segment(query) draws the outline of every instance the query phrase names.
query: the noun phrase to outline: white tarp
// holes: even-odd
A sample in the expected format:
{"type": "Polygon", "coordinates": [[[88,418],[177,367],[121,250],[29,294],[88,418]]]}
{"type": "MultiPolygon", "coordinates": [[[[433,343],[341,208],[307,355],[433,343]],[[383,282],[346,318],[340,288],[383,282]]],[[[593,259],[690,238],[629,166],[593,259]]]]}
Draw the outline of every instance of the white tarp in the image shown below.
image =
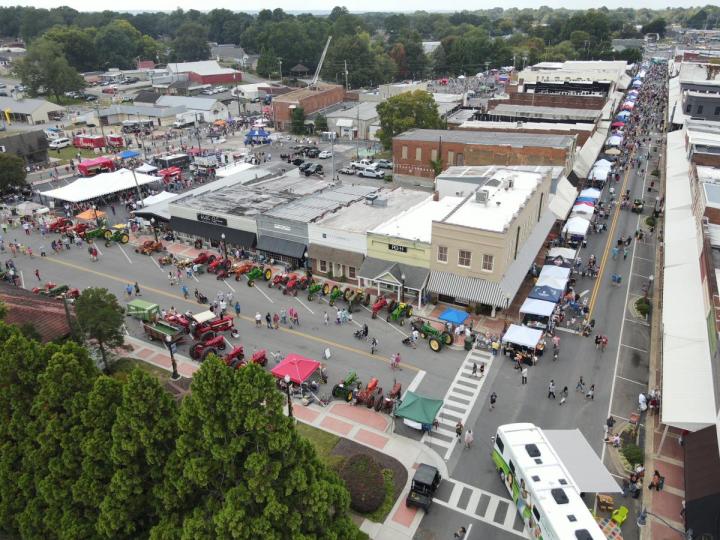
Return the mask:
{"type": "Polygon", "coordinates": [[[610,169],[598,168],[594,167],[588,175],[588,180],[593,180],[606,181],[610,173],[610,169]]]}
{"type": "Polygon", "coordinates": [[[564,227],[562,232],[567,234],[581,236],[585,236],[590,225],[590,221],[584,218],[580,217],[571,217],[566,223],[564,227]]]}
{"type": "Polygon", "coordinates": [[[567,278],[557,277],[547,275],[545,276],[540,276],[535,283],[535,287],[548,287],[562,292],[567,284],[567,278]]]}
{"type": "Polygon", "coordinates": [[[138,172],[146,174],[151,174],[157,171],[158,169],[157,167],[150,165],[146,163],[143,163],[143,164],[135,169],[136,173],[138,172]]]}
{"type": "Polygon", "coordinates": [[[142,206],[146,207],[170,199],[177,197],[177,195],[166,191],[163,191],[157,194],[149,196],[142,200],[142,206]]]}
{"type": "Polygon", "coordinates": [[[542,429],[553,449],[581,492],[588,493],[621,493],[620,487],[589,444],[579,429],[568,429],[556,430],[542,429]]]}
{"type": "Polygon", "coordinates": [[[571,261],[575,259],[577,254],[577,250],[569,248],[557,247],[553,247],[555,248],[550,249],[548,253],[548,257],[554,258],[558,256],[571,261]]]}
{"type": "Polygon", "coordinates": [[[531,298],[527,298],[524,302],[520,309],[520,313],[540,316],[545,317],[550,317],[552,314],[557,304],[541,300],[531,298]]]}
{"type": "Polygon", "coordinates": [[[544,265],[539,275],[539,278],[547,277],[558,278],[567,280],[570,275],[570,268],[561,267],[553,265],[544,265]]]}
{"type": "Polygon", "coordinates": [[[608,169],[612,168],[613,164],[614,163],[606,159],[599,159],[594,163],[593,167],[596,168],[601,168],[608,169]]]}
{"type": "Polygon", "coordinates": [[[135,172],[135,176],[129,169],[120,169],[113,172],[99,174],[95,176],[81,178],[66,186],[42,193],[43,195],[49,197],[70,202],[80,202],[94,199],[117,192],[136,188],[135,177],[139,186],[161,181],[161,178],[135,172]]]}
{"type": "Polygon", "coordinates": [[[597,189],[593,188],[587,188],[580,192],[580,196],[581,198],[585,197],[590,198],[597,200],[599,199],[601,195],[601,191],[597,189]]]}
{"type": "Polygon", "coordinates": [[[594,207],[586,204],[578,204],[573,207],[571,213],[571,217],[586,216],[591,216],[594,212],[594,207]]]}
{"type": "Polygon", "coordinates": [[[43,214],[49,213],[49,208],[43,205],[30,201],[24,201],[24,202],[17,204],[15,208],[20,216],[42,215],[43,214]]]}
{"type": "Polygon", "coordinates": [[[555,193],[552,196],[548,205],[549,208],[558,219],[564,220],[567,216],[571,207],[577,196],[577,189],[569,182],[565,176],[562,176],[558,182],[555,193]]]}
{"type": "Polygon", "coordinates": [[[613,135],[609,137],[608,138],[606,142],[606,146],[618,146],[622,143],[623,139],[623,137],[619,135],[613,135]]]}
{"type": "Polygon", "coordinates": [[[543,331],[536,329],[532,329],[521,325],[511,324],[502,338],[502,343],[510,343],[534,349],[542,338],[543,331]]]}

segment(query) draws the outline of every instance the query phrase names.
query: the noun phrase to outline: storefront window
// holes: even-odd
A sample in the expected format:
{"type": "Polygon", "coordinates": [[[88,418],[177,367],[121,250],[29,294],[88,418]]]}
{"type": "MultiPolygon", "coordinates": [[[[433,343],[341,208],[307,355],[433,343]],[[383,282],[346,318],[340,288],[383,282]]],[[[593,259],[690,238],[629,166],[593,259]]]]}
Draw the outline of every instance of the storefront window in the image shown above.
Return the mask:
{"type": "Polygon", "coordinates": [[[319,271],[323,273],[326,273],[327,271],[327,261],[321,260],[319,262],[319,271]]]}
{"type": "Polygon", "coordinates": [[[354,279],[356,278],[356,271],[355,267],[350,266],[349,268],[348,266],[348,276],[349,278],[354,279]]]}

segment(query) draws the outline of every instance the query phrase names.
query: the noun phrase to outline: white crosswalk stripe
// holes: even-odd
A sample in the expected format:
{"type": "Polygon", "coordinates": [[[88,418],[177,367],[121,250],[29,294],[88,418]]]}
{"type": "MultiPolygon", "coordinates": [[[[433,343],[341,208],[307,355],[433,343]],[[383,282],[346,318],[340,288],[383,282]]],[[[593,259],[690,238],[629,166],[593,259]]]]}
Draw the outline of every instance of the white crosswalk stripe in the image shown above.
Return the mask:
{"type": "Polygon", "coordinates": [[[422,441],[427,444],[438,447],[445,460],[449,458],[458,441],[455,432],[455,427],[458,421],[465,424],[478,397],[485,379],[477,376],[472,376],[472,367],[475,362],[478,366],[478,373],[481,364],[485,364],[486,375],[494,357],[484,351],[474,349],[469,351],[448,390],[443,401],[443,406],[436,417],[440,427],[424,435],[422,441]]]}
{"type": "Polygon", "coordinates": [[[529,534],[519,517],[515,504],[511,499],[498,496],[494,494],[453,479],[446,479],[441,485],[439,491],[447,495],[449,487],[449,496],[437,497],[433,499],[433,503],[459,512],[469,517],[483,522],[523,538],[529,538],[529,534]]]}

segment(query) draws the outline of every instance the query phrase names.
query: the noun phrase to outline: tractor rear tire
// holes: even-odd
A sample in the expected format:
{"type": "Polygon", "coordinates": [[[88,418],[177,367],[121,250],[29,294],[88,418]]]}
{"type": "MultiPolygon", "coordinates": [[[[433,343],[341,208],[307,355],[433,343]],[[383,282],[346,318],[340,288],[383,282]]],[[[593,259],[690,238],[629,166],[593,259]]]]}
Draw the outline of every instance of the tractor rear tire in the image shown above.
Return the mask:
{"type": "Polygon", "coordinates": [[[108,230],[105,230],[102,235],[106,240],[110,240],[111,239],[113,234],[112,231],[108,230]]]}
{"type": "Polygon", "coordinates": [[[196,360],[198,359],[198,353],[195,347],[191,347],[189,353],[191,359],[196,360]]]}
{"type": "Polygon", "coordinates": [[[446,332],[442,332],[442,339],[445,345],[449,346],[453,344],[453,337],[450,333],[446,332]]]}
{"type": "Polygon", "coordinates": [[[124,233],[121,236],[120,240],[122,244],[127,244],[129,241],[129,235],[124,233]]]}
{"type": "Polygon", "coordinates": [[[226,343],[224,340],[222,343],[218,345],[218,349],[221,350],[225,350],[226,348],[226,343]]]}
{"type": "Polygon", "coordinates": [[[431,349],[435,352],[440,352],[442,348],[442,342],[436,338],[435,337],[431,337],[429,341],[429,345],[431,349]]]}
{"type": "Polygon", "coordinates": [[[249,287],[253,287],[254,283],[254,280],[253,279],[249,279],[248,281],[248,285],[249,287]]]}
{"type": "Polygon", "coordinates": [[[343,297],[346,302],[348,302],[352,294],[352,290],[348,287],[343,292],[343,297]]]}
{"type": "Polygon", "coordinates": [[[215,331],[209,330],[199,336],[199,340],[203,342],[207,341],[212,338],[216,337],[215,331]]]}
{"type": "Polygon", "coordinates": [[[322,293],[325,297],[326,296],[330,293],[330,287],[328,283],[325,283],[322,288],[322,293]]]}
{"type": "Polygon", "coordinates": [[[353,397],[352,390],[348,390],[346,393],[345,400],[347,403],[351,402],[353,397]]]}
{"type": "Polygon", "coordinates": [[[208,356],[209,354],[213,354],[217,355],[217,350],[213,348],[208,348],[203,351],[203,352],[200,358],[200,362],[204,362],[208,356]]]}
{"type": "Polygon", "coordinates": [[[269,281],[272,277],[272,270],[268,268],[264,271],[263,276],[266,281],[269,281]]]}
{"type": "Polygon", "coordinates": [[[376,402],[374,408],[375,411],[379,413],[382,408],[383,402],[383,399],[381,395],[376,402]]]}

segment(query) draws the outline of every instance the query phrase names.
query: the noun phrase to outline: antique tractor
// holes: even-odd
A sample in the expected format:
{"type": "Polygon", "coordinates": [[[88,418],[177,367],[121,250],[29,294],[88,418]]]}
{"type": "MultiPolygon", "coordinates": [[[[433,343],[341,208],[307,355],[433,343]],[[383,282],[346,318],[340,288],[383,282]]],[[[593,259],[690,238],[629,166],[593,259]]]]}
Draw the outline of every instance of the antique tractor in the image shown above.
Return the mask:
{"type": "MultiPolygon", "coordinates": [[[[235,368],[240,368],[246,366],[248,362],[244,357],[244,349],[242,345],[236,345],[223,359],[228,366],[235,368]]],[[[254,352],[251,357],[250,362],[265,366],[267,362],[267,353],[265,349],[261,349],[254,352]]]]}
{"type": "Polygon", "coordinates": [[[412,328],[418,331],[422,339],[428,339],[429,347],[435,352],[439,352],[443,346],[450,346],[453,342],[453,335],[446,331],[438,329],[433,326],[427,321],[422,320],[419,317],[414,319],[411,323],[412,328]]]}
{"type": "Polygon", "coordinates": [[[354,403],[356,405],[364,404],[368,408],[373,408],[377,400],[382,400],[382,389],[378,387],[378,379],[373,377],[365,388],[357,391],[354,403]]]}
{"type": "Polygon", "coordinates": [[[208,263],[208,269],[207,269],[209,273],[215,273],[225,269],[227,276],[227,272],[232,266],[232,260],[228,259],[217,258],[210,263],[208,263]]]}
{"type": "MultiPolygon", "coordinates": [[[[123,244],[127,244],[129,240],[129,236],[128,231],[125,227],[121,226],[119,227],[115,227],[112,229],[105,229],[103,235],[105,239],[105,245],[109,246],[111,242],[114,242],[123,244]]],[[[160,244],[160,248],[162,249],[162,244],[160,244]]]]}
{"type": "Polygon", "coordinates": [[[194,317],[190,324],[190,330],[195,338],[203,339],[203,338],[211,333],[214,333],[226,331],[234,331],[234,326],[233,317],[228,315],[211,319],[200,317],[206,313],[213,313],[208,311],[209,312],[204,312],[194,317]]]}
{"type": "Polygon", "coordinates": [[[343,296],[343,291],[335,284],[331,289],[329,284],[325,283],[322,290],[324,296],[329,296],[329,305],[333,306],[336,300],[343,296]]]}
{"type": "Polygon", "coordinates": [[[164,250],[164,246],[161,242],[157,242],[153,240],[148,240],[143,242],[140,246],[135,249],[135,253],[140,253],[144,255],[150,255],[156,252],[160,252],[164,250]]]}
{"type": "Polygon", "coordinates": [[[296,274],[291,274],[291,275],[285,286],[283,290],[283,294],[288,295],[296,296],[298,290],[303,290],[307,288],[308,280],[307,276],[300,276],[296,274]]]}
{"type": "Polygon", "coordinates": [[[48,228],[49,232],[54,233],[62,233],[73,226],[73,222],[71,219],[64,217],[59,217],[54,220],[49,224],[48,228]]]}
{"type": "Polygon", "coordinates": [[[248,286],[251,287],[254,285],[255,280],[262,278],[266,281],[269,281],[272,277],[272,271],[269,267],[264,269],[260,266],[254,266],[246,275],[248,282],[248,286]]]}
{"type": "Polygon", "coordinates": [[[294,274],[284,273],[280,274],[276,274],[268,283],[268,288],[279,287],[277,288],[283,287],[294,274]]]}
{"type": "Polygon", "coordinates": [[[194,360],[204,361],[210,353],[217,354],[217,350],[225,350],[226,346],[225,336],[212,334],[205,339],[194,343],[190,346],[189,355],[194,360]]]}
{"type": "Polygon", "coordinates": [[[354,308],[362,304],[367,306],[370,300],[370,296],[365,294],[360,288],[355,290],[348,288],[344,291],[343,296],[348,305],[348,310],[351,314],[354,310],[354,308]]]}
{"type": "Polygon", "coordinates": [[[177,260],[173,254],[169,254],[167,255],[161,256],[158,258],[158,262],[161,267],[163,267],[169,265],[176,264],[177,260]]]}
{"type": "Polygon", "coordinates": [[[353,401],[352,400],[354,390],[357,385],[361,384],[356,373],[351,371],[344,379],[333,387],[331,396],[342,399],[347,402],[353,401]]]}
{"type": "Polygon", "coordinates": [[[317,282],[313,279],[311,279],[308,288],[308,301],[312,301],[317,294],[323,295],[323,286],[321,283],[317,282]]]}
{"type": "Polygon", "coordinates": [[[190,332],[191,328],[192,320],[189,315],[178,313],[167,313],[164,318],[164,320],[170,323],[183,329],[186,334],[190,332]]]}
{"type": "Polygon", "coordinates": [[[375,303],[373,304],[372,308],[372,318],[375,319],[380,311],[388,305],[388,302],[385,296],[379,296],[375,303]]]}
{"type": "Polygon", "coordinates": [[[387,322],[393,321],[397,321],[401,326],[404,325],[405,319],[412,316],[413,310],[411,305],[403,302],[401,302],[388,307],[389,312],[386,318],[387,322]]]}
{"type": "Polygon", "coordinates": [[[233,264],[227,274],[234,274],[236,281],[239,281],[241,276],[249,271],[254,267],[254,263],[247,261],[239,263],[233,264]]]}
{"type": "Polygon", "coordinates": [[[393,411],[395,405],[400,399],[402,388],[401,383],[395,381],[391,391],[383,397],[382,394],[382,390],[378,390],[379,397],[376,401],[374,409],[379,412],[385,412],[389,414],[393,411]]]}

